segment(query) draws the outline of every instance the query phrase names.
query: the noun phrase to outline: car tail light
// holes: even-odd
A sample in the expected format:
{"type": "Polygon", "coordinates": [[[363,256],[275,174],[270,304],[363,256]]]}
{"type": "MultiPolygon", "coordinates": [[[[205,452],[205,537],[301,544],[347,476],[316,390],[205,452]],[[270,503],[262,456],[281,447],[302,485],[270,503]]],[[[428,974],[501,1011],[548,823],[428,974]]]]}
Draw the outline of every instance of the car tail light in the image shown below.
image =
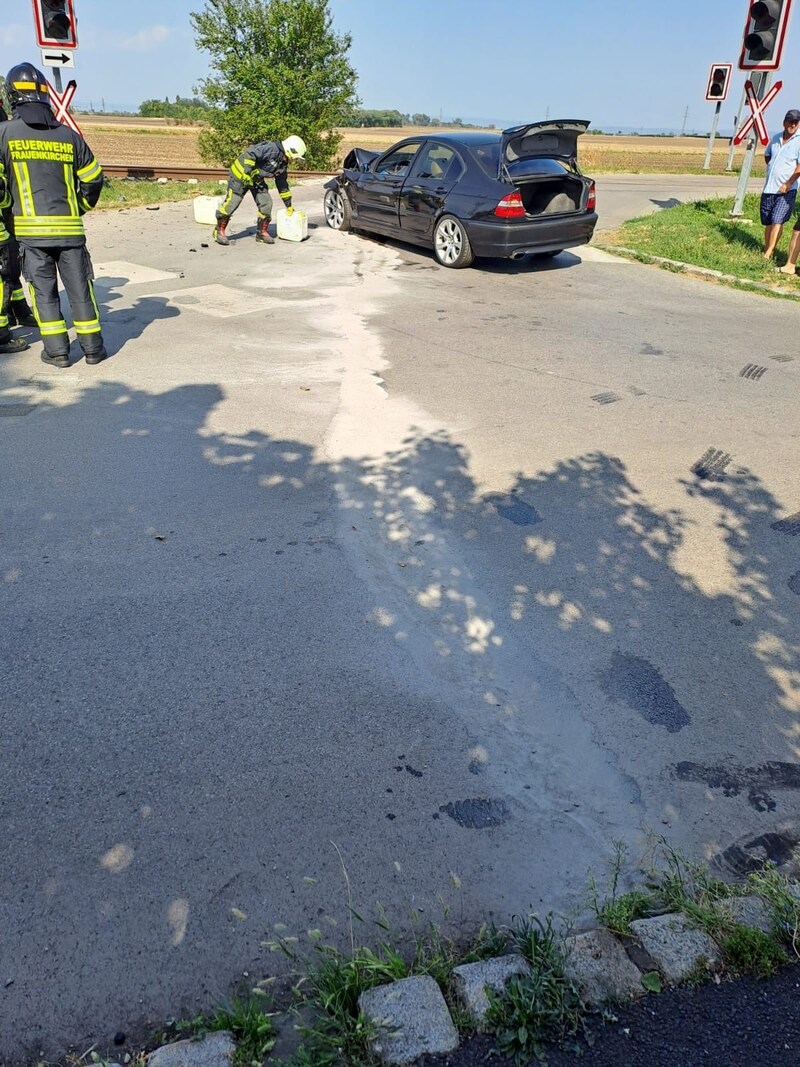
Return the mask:
{"type": "Polygon", "coordinates": [[[527,216],[522,200],[521,193],[517,191],[506,196],[499,202],[494,211],[495,216],[502,218],[518,218],[527,216]]]}
{"type": "Polygon", "coordinates": [[[587,202],[587,206],[586,210],[593,213],[596,209],[597,200],[596,195],[596,187],[594,182],[591,182],[587,202]]]}

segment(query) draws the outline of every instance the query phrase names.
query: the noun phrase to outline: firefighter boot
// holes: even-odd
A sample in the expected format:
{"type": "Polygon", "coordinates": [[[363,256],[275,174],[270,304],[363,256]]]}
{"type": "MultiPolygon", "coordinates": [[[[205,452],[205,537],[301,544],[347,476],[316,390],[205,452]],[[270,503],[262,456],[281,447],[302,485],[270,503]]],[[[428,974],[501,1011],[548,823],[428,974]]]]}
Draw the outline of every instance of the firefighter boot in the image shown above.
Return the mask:
{"type": "Polygon", "coordinates": [[[65,369],[69,367],[69,351],[60,348],[52,351],[48,351],[47,344],[45,340],[45,348],[41,355],[41,360],[46,364],[61,369],[65,369]]]}
{"type": "Polygon", "coordinates": [[[216,243],[223,246],[228,246],[230,243],[226,233],[227,227],[230,221],[230,216],[217,216],[217,224],[213,232],[213,237],[216,243]]]}
{"type": "Polygon", "coordinates": [[[12,338],[10,331],[5,327],[0,330],[0,354],[13,354],[24,351],[29,348],[28,342],[21,338],[12,338]]]}
{"type": "Polygon", "coordinates": [[[25,298],[17,300],[12,300],[10,305],[9,316],[9,325],[16,325],[22,327],[37,327],[38,324],[34,315],[25,298]]]}
{"type": "Polygon", "coordinates": [[[95,343],[92,348],[83,348],[85,361],[87,365],[97,365],[107,358],[108,354],[102,341],[102,337],[99,335],[94,335],[95,343]]]}
{"type": "Polygon", "coordinates": [[[270,217],[259,217],[257,224],[256,241],[261,243],[270,244],[274,244],[275,242],[274,238],[269,234],[268,229],[270,222],[270,217]]]}

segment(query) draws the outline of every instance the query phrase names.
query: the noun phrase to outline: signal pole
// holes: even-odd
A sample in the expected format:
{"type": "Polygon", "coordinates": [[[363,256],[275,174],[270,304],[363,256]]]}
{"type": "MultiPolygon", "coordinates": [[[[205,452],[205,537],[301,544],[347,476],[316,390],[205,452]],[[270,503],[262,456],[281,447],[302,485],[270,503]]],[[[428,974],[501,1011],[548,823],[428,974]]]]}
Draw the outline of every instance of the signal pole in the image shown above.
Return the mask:
{"type": "Polygon", "coordinates": [[[709,141],[703,170],[709,170],[710,166],[719,123],[722,104],[720,100],[716,106],[711,131],[709,137],[709,141]]]}
{"type": "Polygon", "coordinates": [[[729,172],[733,169],[734,158],[736,147],[734,139],[736,132],[740,126],[741,118],[745,110],[746,98],[746,91],[743,87],[741,102],[734,121],[734,135],[731,139],[729,156],[725,170],[729,172]]]}
{"type": "MultiPolygon", "coordinates": [[[[748,139],[746,152],[740,173],[735,202],[730,214],[730,218],[740,218],[743,214],[743,205],[754,160],[757,140],[754,136],[748,139]]],[[[752,76],[753,88],[756,96],[759,101],[763,100],[769,86],[770,71],[755,71],[752,76]]]]}

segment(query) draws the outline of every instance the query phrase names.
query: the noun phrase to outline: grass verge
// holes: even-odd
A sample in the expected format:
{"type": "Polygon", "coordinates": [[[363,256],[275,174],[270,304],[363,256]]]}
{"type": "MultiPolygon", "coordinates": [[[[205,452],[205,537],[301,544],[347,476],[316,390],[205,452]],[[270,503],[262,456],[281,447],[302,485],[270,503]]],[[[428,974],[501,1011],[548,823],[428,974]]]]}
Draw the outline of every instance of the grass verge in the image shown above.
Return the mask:
{"type": "Polygon", "coordinates": [[[96,210],[115,210],[188,200],[200,195],[219,195],[225,188],[216,181],[203,181],[191,185],[186,182],[177,181],[163,182],[124,179],[107,179],[101,194],[96,210]]]}
{"type": "Polygon", "coordinates": [[[752,224],[728,218],[734,202],[730,197],[703,200],[668,208],[656,214],[630,220],[612,233],[603,235],[603,245],[621,246],[645,256],[655,256],[721,272],[743,279],[781,288],[789,292],[800,292],[800,286],[795,278],[777,272],[776,267],[786,263],[788,247],[794,219],[787,223],[773,263],[763,260],[763,231],[759,218],[759,195],[751,194],[745,198],[743,218],[752,224]]]}

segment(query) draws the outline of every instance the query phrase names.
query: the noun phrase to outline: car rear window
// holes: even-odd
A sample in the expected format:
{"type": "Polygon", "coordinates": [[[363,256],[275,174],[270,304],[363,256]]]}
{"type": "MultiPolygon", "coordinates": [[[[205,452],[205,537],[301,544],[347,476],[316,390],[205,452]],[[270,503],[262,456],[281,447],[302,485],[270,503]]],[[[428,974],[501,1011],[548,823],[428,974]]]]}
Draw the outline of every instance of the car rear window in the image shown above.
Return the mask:
{"type": "Polygon", "coordinates": [[[488,142],[484,144],[472,145],[470,147],[473,154],[478,161],[482,168],[490,178],[496,179],[498,177],[500,165],[500,154],[501,144],[499,140],[492,142],[488,142]]]}
{"type": "Polygon", "coordinates": [[[536,157],[520,159],[506,164],[506,168],[510,176],[516,179],[552,176],[563,176],[565,171],[569,173],[571,169],[567,163],[544,157],[536,157]]]}

